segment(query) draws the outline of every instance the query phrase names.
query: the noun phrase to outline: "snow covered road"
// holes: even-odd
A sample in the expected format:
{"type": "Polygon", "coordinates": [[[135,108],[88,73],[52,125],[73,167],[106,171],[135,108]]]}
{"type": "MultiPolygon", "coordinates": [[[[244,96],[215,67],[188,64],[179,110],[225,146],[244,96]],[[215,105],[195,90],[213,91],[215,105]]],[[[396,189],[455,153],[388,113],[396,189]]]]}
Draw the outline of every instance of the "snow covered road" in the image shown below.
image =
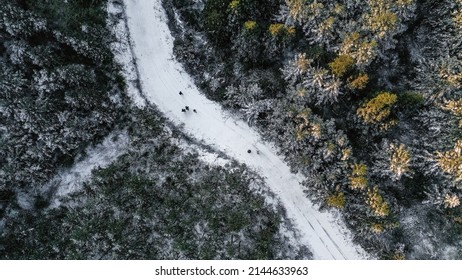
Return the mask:
{"type": "Polygon", "coordinates": [[[219,105],[212,102],[199,92],[190,76],[183,69],[181,65],[173,57],[173,40],[167,25],[167,19],[160,0],[125,0],[125,5],[129,31],[141,82],[142,91],[148,101],[156,105],[164,115],[178,125],[183,125],[185,132],[223,152],[254,169],[265,178],[268,185],[280,200],[287,210],[287,216],[292,219],[302,238],[301,242],[310,248],[315,259],[362,259],[367,257],[363,250],[352,243],[346,229],[330,213],[322,213],[306,198],[300,182],[304,179],[291,173],[289,168],[277,154],[275,148],[271,145],[262,141],[260,136],[242,121],[225,114],[219,105]],[[183,106],[189,106],[190,111],[182,112],[183,106]],[[185,94],[179,96],[179,90],[185,94]],[[252,149],[252,153],[247,153],[248,149],[252,149]],[[192,112],[194,108],[198,113],[192,112]]]}

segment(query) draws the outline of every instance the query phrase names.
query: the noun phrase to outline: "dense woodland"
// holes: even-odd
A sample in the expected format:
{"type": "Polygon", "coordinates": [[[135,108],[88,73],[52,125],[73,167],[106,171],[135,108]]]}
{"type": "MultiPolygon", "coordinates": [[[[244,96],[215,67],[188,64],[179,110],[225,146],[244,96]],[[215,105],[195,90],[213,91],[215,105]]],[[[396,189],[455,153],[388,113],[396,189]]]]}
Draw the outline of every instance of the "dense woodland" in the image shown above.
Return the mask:
{"type": "Polygon", "coordinates": [[[339,211],[365,249],[381,258],[393,259],[414,258],[462,258],[462,184],[462,135],[462,0],[366,0],[211,0],[193,1],[165,0],[164,4],[170,19],[170,26],[176,37],[175,53],[208,96],[237,112],[269,140],[276,143],[294,171],[306,175],[306,193],[324,209],[339,211]]]}
{"type": "Polygon", "coordinates": [[[109,46],[116,38],[108,21],[124,19],[107,17],[107,0],[2,0],[0,7],[0,259],[285,259],[310,258],[311,254],[305,247],[298,245],[296,235],[282,208],[265,187],[263,180],[243,166],[231,161],[226,166],[214,166],[201,160],[195,150],[184,147],[197,145],[169,123],[153,108],[138,109],[130,101],[125,90],[126,84],[109,46]],[[74,191],[64,196],[58,194],[60,174],[87,156],[88,148],[98,144],[113,131],[124,131],[129,141],[121,155],[107,167],[98,168],[74,191]]]}
{"type": "MultiPolygon", "coordinates": [[[[363,248],[381,259],[462,259],[462,94],[462,0],[163,0],[175,38],[175,53],[207,96],[239,115],[277,146],[293,170],[305,176],[306,194],[324,211],[339,211],[363,248]]],[[[150,259],[310,258],[309,252],[298,244],[281,206],[264,199],[270,197],[261,178],[234,161],[221,168],[202,162],[197,154],[180,147],[179,142],[192,143],[151,108],[140,110],[134,108],[125,92],[125,82],[109,46],[116,39],[108,25],[107,0],[2,0],[0,7],[0,255],[4,258],[150,259]],[[109,166],[96,170],[82,188],[56,205],[52,205],[55,188],[42,189],[51,178],[85,156],[85,149],[99,142],[116,129],[127,131],[130,141],[125,153],[109,166]],[[26,207],[18,201],[25,196],[30,203],[26,207]]]]}
{"type": "Polygon", "coordinates": [[[60,206],[41,210],[33,209],[14,211],[6,221],[2,239],[3,246],[0,250],[4,259],[287,259],[310,258],[310,252],[304,247],[297,245],[296,238],[282,208],[278,203],[268,201],[265,197],[273,197],[266,189],[263,180],[243,166],[231,161],[225,166],[212,166],[200,160],[196,152],[186,150],[178,145],[185,140],[179,131],[168,129],[162,118],[153,115],[151,111],[133,109],[127,128],[131,144],[126,153],[108,167],[95,170],[90,181],[86,182],[81,190],[61,199],[60,206]]]}
{"type": "Polygon", "coordinates": [[[0,196],[1,212],[12,201],[17,193],[26,191],[34,185],[46,182],[59,168],[72,164],[75,156],[91,143],[107,134],[111,131],[124,114],[126,99],[123,93],[123,81],[113,60],[113,55],[108,47],[112,39],[110,31],[106,27],[105,1],[68,1],[64,6],[61,0],[28,1],[4,0],[0,6],[0,196]]]}

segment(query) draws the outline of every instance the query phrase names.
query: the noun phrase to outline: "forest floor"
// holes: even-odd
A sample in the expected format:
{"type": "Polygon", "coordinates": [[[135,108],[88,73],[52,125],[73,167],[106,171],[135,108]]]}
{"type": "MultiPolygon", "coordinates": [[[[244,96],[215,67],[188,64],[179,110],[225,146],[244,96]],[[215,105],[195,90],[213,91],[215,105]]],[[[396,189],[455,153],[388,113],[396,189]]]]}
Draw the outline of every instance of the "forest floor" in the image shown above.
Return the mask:
{"type": "Polygon", "coordinates": [[[292,220],[301,237],[301,243],[308,246],[312,252],[314,259],[362,259],[371,257],[351,241],[352,237],[344,224],[330,212],[320,212],[306,196],[300,183],[304,177],[292,173],[287,165],[281,158],[272,144],[263,141],[259,135],[244,122],[228,114],[217,104],[209,100],[199,92],[192,79],[184,70],[181,64],[173,57],[173,39],[167,25],[167,19],[160,0],[148,0],[144,1],[124,0],[128,32],[132,48],[126,55],[134,55],[133,71],[137,73],[140,84],[141,97],[133,95],[137,104],[143,99],[154,105],[173,123],[182,127],[185,133],[243,163],[264,177],[268,186],[275,194],[285,208],[287,216],[292,220]],[[188,105],[190,110],[181,111],[188,105]]]}

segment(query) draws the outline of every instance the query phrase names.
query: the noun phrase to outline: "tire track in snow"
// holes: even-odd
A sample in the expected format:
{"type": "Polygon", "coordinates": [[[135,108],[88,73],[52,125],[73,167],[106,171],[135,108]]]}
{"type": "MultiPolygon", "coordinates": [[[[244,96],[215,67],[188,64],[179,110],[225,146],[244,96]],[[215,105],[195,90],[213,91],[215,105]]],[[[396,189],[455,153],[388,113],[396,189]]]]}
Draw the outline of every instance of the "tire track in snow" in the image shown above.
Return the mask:
{"type": "Polygon", "coordinates": [[[332,214],[319,212],[303,192],[304,187],[299,183],[299,178],[291,173],[289,167],[278,157],[275,149],[269,144],[262,142],[261,137],[245,123],[231,116],[226,116],[218,105],[201,95],[190,77],[173,57],[173,39],[166,23],[167,20],[161,4],[161,0],[125,0],[126,21],[137,73],[139,77],[141,93],[148,102],[155,105],[165,116],[176,124],[183,125],[185,132],[244,163],[256,170],[265,177],[269,187],[277,196],[286,209],[287,215],[294,223],[301,235],[301,241],[311,249],[315,259],[359,259],[368,257],[362,250],[347,239],[345,227],[338,225],[332,214]],[[183,113],[180,109],[187,105],[192,109],[197,109],[197,114],[191,112],[183,113]],[[247,153],[248,147],[255,147],[263,156],[247,153]],[[181,90],[185,93],[182,97],[177,93],[181,90]]]}

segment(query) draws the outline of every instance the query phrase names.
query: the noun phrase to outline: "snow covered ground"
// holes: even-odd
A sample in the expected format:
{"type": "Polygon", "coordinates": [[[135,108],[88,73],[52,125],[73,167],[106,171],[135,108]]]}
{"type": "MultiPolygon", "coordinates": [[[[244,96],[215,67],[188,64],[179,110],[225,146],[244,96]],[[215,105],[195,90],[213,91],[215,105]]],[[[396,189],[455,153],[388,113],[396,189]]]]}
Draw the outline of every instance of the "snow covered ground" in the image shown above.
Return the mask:
{"type": "Polygon", "coordinates": [[[260,136],[244,122],[226,114],[219,105],[209,100],[199,92],[191,78],[173,57],[173,39],[168,29],[166,16],[161,4],[161,0],[125,0],[125,5],[129,31],[143,95],[150,102],[156,105],[164,115],[178,125],[182,125],[185,132],[247,165],[266,178],[266,182],[285,207],[289,217],[300,232],[302,244],[307,245],[313,253],[315,259],[361,259],[370,257],[360,248],[352,243],[350,235],[346,229],[331,213],[319,212],[303,192],[302,177],[291,173],[289,168],[277,154],[276,149],[271,145],[262,141],[260,136]],[[189,111],[181,112],[185,106],[189,106],[189,111]],[[179,90],[185,94],[179,96],[179,90]],[[193,113],[194,108],[198,113],[193,113]],[[246,152],[250,149],[251,153],[246,152]]]}
{"type": "Polygon", "coordinates": [[[58,173],[49,183],[42,187],[43,190],[47,190],[53,186],[57,186],[50,208],[58,207],[61,203],[60,200],[68,195],[80,190],[82,189],[83,183],[90,179],[92,171],[97,168],[103,168],[108,166],[120,156],[126,152],[129,145],[129,139],[127,131],[115,131],[108,135],[103,142],[93,147],[87,147],[85,154],[88,155],[80,160],[70,168],[58,173]]]}

